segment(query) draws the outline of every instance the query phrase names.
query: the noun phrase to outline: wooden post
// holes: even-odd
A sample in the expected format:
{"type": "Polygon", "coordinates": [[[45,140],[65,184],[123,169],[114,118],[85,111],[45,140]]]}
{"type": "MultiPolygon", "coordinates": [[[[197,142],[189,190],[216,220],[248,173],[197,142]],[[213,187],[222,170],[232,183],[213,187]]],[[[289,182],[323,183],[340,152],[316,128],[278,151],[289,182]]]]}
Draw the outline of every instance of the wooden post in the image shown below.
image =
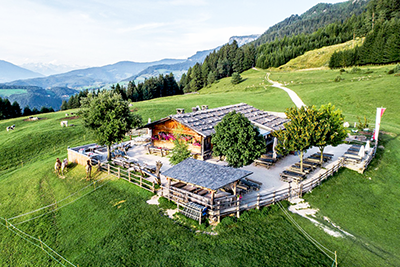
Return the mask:
{"type": "Polygon", "coordinates": [[[219,224],[220,222],[220,210],[221,208],[220,201],[218,201],[218,215],[217,218],[219,224]]]}
{"type": "Polygon", "coordinates": [[[288,195],[290,196],[288,197],[290,200],[291,196],[291,182],[289,182],[288,195]]]}
{"type": "Polygon", "coordinates": [[[256,207],[259,211],[260,207],[260,195],[258,192],[257,197],[257,202],[256,207]]]}
{"type": "Polygon", "coordinates": [[[140,186],[142,187],[143,176],[140,176],[140,186]]]}
{"type": "Polygon", "coordinates": [[[42,250],[44,250],[42,242],[40,237],[39,235],[39,239],[41,246],[42,250]]]}
{"type": "Polygon", "coordinates": [[[335,250],[335,263],[336,267],[338,266],[337,257],[337,253],[335,250]]]}
{"type": "Polygon", "coordinates": [[[273,204],[275,204],[275,201],[276,191],[274,191],[273,196],[273,204]]]}
{"type": "Polygon", "coordinates": [[[152,185],[152,193],[156,192],[155,191],[155,185],[153,180],[152,185]]]}
{"type": "Polygon", "coordinates": [[[171,181],[169,177],[167,177],[167,191],[168,199],[170,202],[170,191],[171,181]]]}
{"type": "Polygon", "coordinates": [[[96,181],[93,182],[94,190],[96,189],[96,181]]]}
{"type": "Polygon", "coordinates": [[[131,178],[130,171],[128,168],[128,178],[129,182],[131,182],[131,178]]]}
{"type": "Polygon", "coordinates": [[[237,181],[234,182],[233,194],[236,196],[237,194],[237,181]]]}
{"type": "Polygon", "coordinates": [[[302,197],[303,185],[301,182],[299,189],[299,195],[297,195],[301,198],[302,197]]]}
{"type": "Polygon", "coordinates": [[[120,178],[120,167],[118,167],[118,178],[120,178]]]}
{"type": "Polygon", "coordinates": [[[214,205],[214,203],[215,191],[211,191],[211,205],[214,205]]]}
{"type": "Polygon", "coordinates": [[[108,162],[108,174],[110,174],[110,164],[108,162]]]}
{"type": "Polygon", "coordinates": [[[239,218],[240,216],[240,199],[241,198],[237,197],[237,201],[236,214],[237,212],[236,217],[239,218]]]}

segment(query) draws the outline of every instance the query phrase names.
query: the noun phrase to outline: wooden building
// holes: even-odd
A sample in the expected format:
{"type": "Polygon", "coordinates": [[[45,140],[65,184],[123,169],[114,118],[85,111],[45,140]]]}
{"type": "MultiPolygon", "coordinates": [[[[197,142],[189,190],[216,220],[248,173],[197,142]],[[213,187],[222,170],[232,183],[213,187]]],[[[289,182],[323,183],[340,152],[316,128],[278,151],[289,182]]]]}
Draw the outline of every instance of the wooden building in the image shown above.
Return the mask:
{"type": "MultiPolygon", "coordinates": [[[[237,196],[240,192],[240,181],[253,173],[250,171],[224,166],[189,158],[162,173],[167,179],[167,184],[163,191],[163,196],[172,201],[185,208],[179,210],[187,213],[184,215],[193,215],[197,212],[192,208],[194,203],[200,205],[205,208],[203,210],[207,209],[209,214],[214,212],[221,202],[227,203],[236,201],[237,196]]],[[[199,213],[195,219],[193,216],[187,216],[200,221],[203,214],[199,213]]]]}
{"type": "Polygon", "coordinates": [[[259,128],[260,132],[266,139],[268,145],[272,145],[271,133],[276,130],[284,128],[283,124],[289,120],[271,114],[265,111],[259,110],[251,106],[244,103],[211,109],[206,108],[204,105],[202,110],[197,110],[193,108],[194,112],[184,113],[184,109],[177,109],[178,114],[172,115],[154,122],[149,123],[141,128],[149,128],[152,135],[151,145],[148,152],[157,151],[167,151],[174,147],[173,141],[177,131],[186,142],[187,142],[190,150],[195,158],[200,159],[205,159],[211,156],[212,149],[211,140],[212,133],[215,133],[214,127],[219,123],[226,114],[233,111],[239,112],[249,119],[252,124],[259,128]]]}

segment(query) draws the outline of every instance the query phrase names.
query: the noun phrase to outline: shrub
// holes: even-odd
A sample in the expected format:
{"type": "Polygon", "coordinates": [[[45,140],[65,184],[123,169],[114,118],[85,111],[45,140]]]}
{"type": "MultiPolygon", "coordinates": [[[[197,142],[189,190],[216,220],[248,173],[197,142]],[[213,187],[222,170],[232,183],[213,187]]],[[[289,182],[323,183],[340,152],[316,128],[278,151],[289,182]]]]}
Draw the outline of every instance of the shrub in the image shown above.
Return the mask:
{"type": "Polygon", "coordinates": [[[334,80],[334,82],[340,82],[342,80],[341,76],[337,76],[334,80]]]}

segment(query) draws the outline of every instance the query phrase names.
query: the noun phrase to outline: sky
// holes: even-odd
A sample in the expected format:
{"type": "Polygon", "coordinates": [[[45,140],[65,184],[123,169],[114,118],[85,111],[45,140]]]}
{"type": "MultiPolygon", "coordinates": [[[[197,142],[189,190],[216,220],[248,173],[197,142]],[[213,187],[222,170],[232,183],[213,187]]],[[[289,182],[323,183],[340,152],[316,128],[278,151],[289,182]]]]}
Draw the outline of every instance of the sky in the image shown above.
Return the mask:
{"type": "MultiPolygon", "coordinates": [[[[271,26],[294,14],[301,14],[321,1],[317,0],[203,0],[159,0],[153,1],[115,0],[0,0],[0,59],[19,65],[30,63],[49,63],[58,65],[99,66],[115,63],[121,61],[150,62],[166,58],[187,58],[199,51],[215,48],[227,42],[231,36],[238,36],[263,33],[271,26]]],[[[327,3],[343,2],[345,0],[326,0],[327,3]]]]}

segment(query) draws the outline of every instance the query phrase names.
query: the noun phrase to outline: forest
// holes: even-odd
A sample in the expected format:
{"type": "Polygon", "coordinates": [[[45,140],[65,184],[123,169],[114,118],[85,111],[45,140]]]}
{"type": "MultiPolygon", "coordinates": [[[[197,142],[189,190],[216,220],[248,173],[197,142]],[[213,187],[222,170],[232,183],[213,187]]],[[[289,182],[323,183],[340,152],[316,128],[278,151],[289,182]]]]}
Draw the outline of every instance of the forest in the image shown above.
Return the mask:
{"type": "MultiPolygon", "coordinates": [[[[169,74],[165,75],[160,74],[158,77],[152,77],[147,79],[143,82],[139,82],[137,86],[134,81],[129,81],[127,87],[121,86],[118,82],[115,86],[113,85],[111,86],[111,90],[121,95],[123,100],[135,102],[140,101],[166,96],[170,96],[184,93],[176,81],[173,72],[169,74]]],[[[91,91],[87,90],[83,90],[76,94],[70,97],[68,101],[63,101],[61,106],[61,110],[64,110],[78,108],[81,106],[80,102],[81,98],[86,97],[90,92],[96,94],[105,89],[100,89],[91,91]]]]}

